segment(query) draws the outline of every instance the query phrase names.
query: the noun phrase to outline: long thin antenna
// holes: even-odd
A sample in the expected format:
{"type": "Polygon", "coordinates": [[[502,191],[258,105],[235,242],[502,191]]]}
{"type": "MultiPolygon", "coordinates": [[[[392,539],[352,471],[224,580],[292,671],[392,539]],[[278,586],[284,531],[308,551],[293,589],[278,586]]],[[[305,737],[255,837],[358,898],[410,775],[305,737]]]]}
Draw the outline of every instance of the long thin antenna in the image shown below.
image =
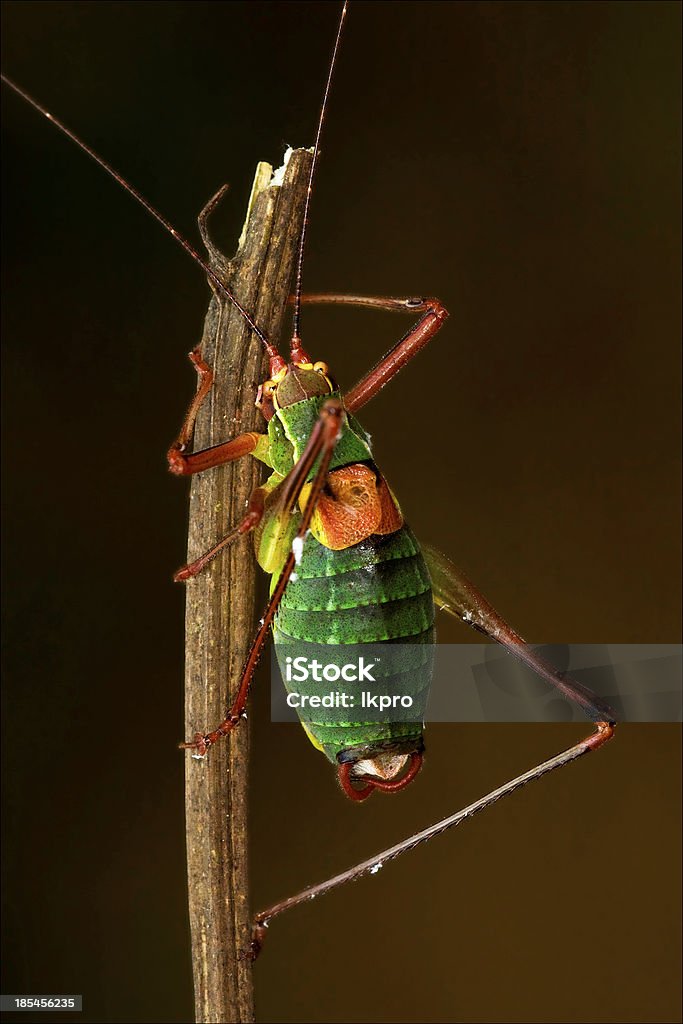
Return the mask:
{"type": "Polygon", "coordinates": [[[344,0],[341,12],[318,122],[304,211],[304,215],[297,262],[295,301],[293,321],[292,354],[301,347],[300,333],[303,262],[313,181],[319,153],[319,146],[332,78],[335,66],[344,20],[347,12],[348,0],[344,0]]]}
{"type": "Polygon", "coordinates": [[[277,349],[258,326],[252,317],[194,248],[146,198],[109,164],[93,150],[86,143],[31,96],[4,74],[1,74],[2,81],[38,112],[54,125],[96,163],[108,173],[117,183],[143,206],[170,234],[182,247],[191,258],[200,266],[217,289],[230,301],[263,344],[269,357],[280,359],[277,349]]]}

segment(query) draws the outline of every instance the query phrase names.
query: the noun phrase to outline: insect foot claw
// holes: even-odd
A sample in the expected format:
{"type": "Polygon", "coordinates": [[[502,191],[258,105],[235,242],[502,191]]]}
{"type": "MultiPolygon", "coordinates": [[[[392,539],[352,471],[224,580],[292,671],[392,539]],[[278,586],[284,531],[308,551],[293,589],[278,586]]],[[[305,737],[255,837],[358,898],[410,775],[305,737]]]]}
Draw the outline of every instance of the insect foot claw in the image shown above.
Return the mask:
{"type": "Polygon", "coordinates": [[[194,751],[193,756],[200,759],[205,757],[210,745],[207,741],[208,738],[204,734],[197,732],[192,742],[186,742],[179,744],[179,749],[188,749],[194,751]]]}
{"type": "Polygon", "coordinates": [[[252,933],[252,937],[248,950],[239,950],[238,957],[238,961],[247,961],[254,962],[260,954],[265,936],[267,925],[263,923],[257,922],[253,925],[252,933]]]}
{"type": "Polygon", "coordinates": [[[186,458],[179,447],[173,446],[167,451],[167,459],[169,471],[173,474],[179,476],[186,475],[186,458]]]}

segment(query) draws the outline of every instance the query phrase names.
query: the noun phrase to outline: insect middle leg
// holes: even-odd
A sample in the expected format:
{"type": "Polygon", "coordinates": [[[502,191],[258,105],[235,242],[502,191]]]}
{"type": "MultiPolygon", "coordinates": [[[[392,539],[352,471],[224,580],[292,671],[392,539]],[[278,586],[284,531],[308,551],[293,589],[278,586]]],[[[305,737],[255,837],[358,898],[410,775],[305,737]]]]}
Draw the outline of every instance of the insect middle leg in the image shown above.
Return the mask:
{"type": "MultiPolygon", "coordinates": [[[[179,476],[189,476],[230,462],[255,452],[260,444],[267,445],[267,437],[256,432],[246,432],[229,441],[189,454],[187,449],[193,435],[197,415],[213,384],[214,373],[203,359],[198,346],[188,354],[197,372],[199,380],[196,393],[189,407],[178,436],[169,449],[167,458],[170,471],[179,476]]],[[[174,582],[185,581],[197,575],[227,546],[240,536],[258,526],[263,516],[266,493],[263,488],[258,488],[251,494],[247,513],[241,522],[210,549],[193,562],[183,567],[174,574],[174,582]]]]}
{"type": "MultiPolygon", "coordinates": [[[[280,491],[277,513],[286,522],[293,512],[310,473],[318,459],[320,460],[307,495],[297,531],[261,621],[245,663],[236,695],[226,717],[215,729],[208,733],[196,733],[193,741],[181,744],[181,748],[195,750],[198,757],[203,757],[211,746],[238,725],[244,713],[253,676],[281,600],[296,564],[297,552],[307,532],[321,492],[326,480],[329,467],[339,435],[342,413],[341,402],[331,397],[322,406],[319,417],[300,459],[279,485],[280,491]]],[[[232,538],[238,535],[232,530],[232,538]]]]}

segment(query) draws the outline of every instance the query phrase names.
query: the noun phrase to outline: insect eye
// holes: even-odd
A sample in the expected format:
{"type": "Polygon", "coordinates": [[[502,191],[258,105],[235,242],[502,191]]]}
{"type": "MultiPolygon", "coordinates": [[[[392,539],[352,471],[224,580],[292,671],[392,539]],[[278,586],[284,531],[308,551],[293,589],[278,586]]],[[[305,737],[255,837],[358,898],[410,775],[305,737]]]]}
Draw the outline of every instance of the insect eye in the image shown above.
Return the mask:
{"type": "Polygon", "coordinates": [[[275,393],[276,387],[275,382],[271,380],[268,380],[261,384],[258,388],[255,404],[257,408],[262,408],[265,402],[275,401],[275,393]]]}

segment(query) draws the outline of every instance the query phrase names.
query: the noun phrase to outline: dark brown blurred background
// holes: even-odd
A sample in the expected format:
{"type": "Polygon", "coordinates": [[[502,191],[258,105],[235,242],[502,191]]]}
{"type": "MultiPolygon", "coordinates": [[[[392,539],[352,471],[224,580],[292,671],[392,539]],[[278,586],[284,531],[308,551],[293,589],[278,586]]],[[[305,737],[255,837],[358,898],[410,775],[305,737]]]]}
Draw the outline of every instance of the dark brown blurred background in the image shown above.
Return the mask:
{"type": "MultiPolygon", "coordinates": [[[[306,273],[308,289],[440,296],[453,315],[440,337],[363,415],[379,460],[417,532],[458,560],[518,628],[537,642],[674,642],[679,640],[678,3],[352,3],[330,106],[314,200],[306,273]]],[[[83,1021],[184,1021],[192,1012],[184,869],[182,722],[183,593],[170,579],[185,554],[186,488],[166,473],[164,457],[195,383],[184,353],[198,340],[208,291],[200,273],[137,206],[37,115],[5,93],[4,455],[5,459],[5,992],[83,992],[83,1021]]],[[[513,798],[380,873],[277,921],[255,973],[260,1021],[674,1021],[679,1019],[679,727],[624,726],[612,747],[513,798]]],[[[310,145],[338,11],[337,3],[5,3],[4,69],[66,120],[188,234],[201,205],[226,180],[234,187],[216,228],[232,249],[257,159],[280,160],[283,144],[310,145]]],[[[420,781],[399,797],[353,806],[340,797],[330,768],[297,727],[270,724],[266,679],[253,708],[252,896],[255,909],[341,868],[468,802],[582,735],[572,726],[432,726],[427,731],[428,759],[420,781]]],[[[407,325],[379,313],[305,311],[305,342],[349,387],[407,325]]],[[[473,640],[465,629],[443,622],[442,641],[473,640]]]]}

